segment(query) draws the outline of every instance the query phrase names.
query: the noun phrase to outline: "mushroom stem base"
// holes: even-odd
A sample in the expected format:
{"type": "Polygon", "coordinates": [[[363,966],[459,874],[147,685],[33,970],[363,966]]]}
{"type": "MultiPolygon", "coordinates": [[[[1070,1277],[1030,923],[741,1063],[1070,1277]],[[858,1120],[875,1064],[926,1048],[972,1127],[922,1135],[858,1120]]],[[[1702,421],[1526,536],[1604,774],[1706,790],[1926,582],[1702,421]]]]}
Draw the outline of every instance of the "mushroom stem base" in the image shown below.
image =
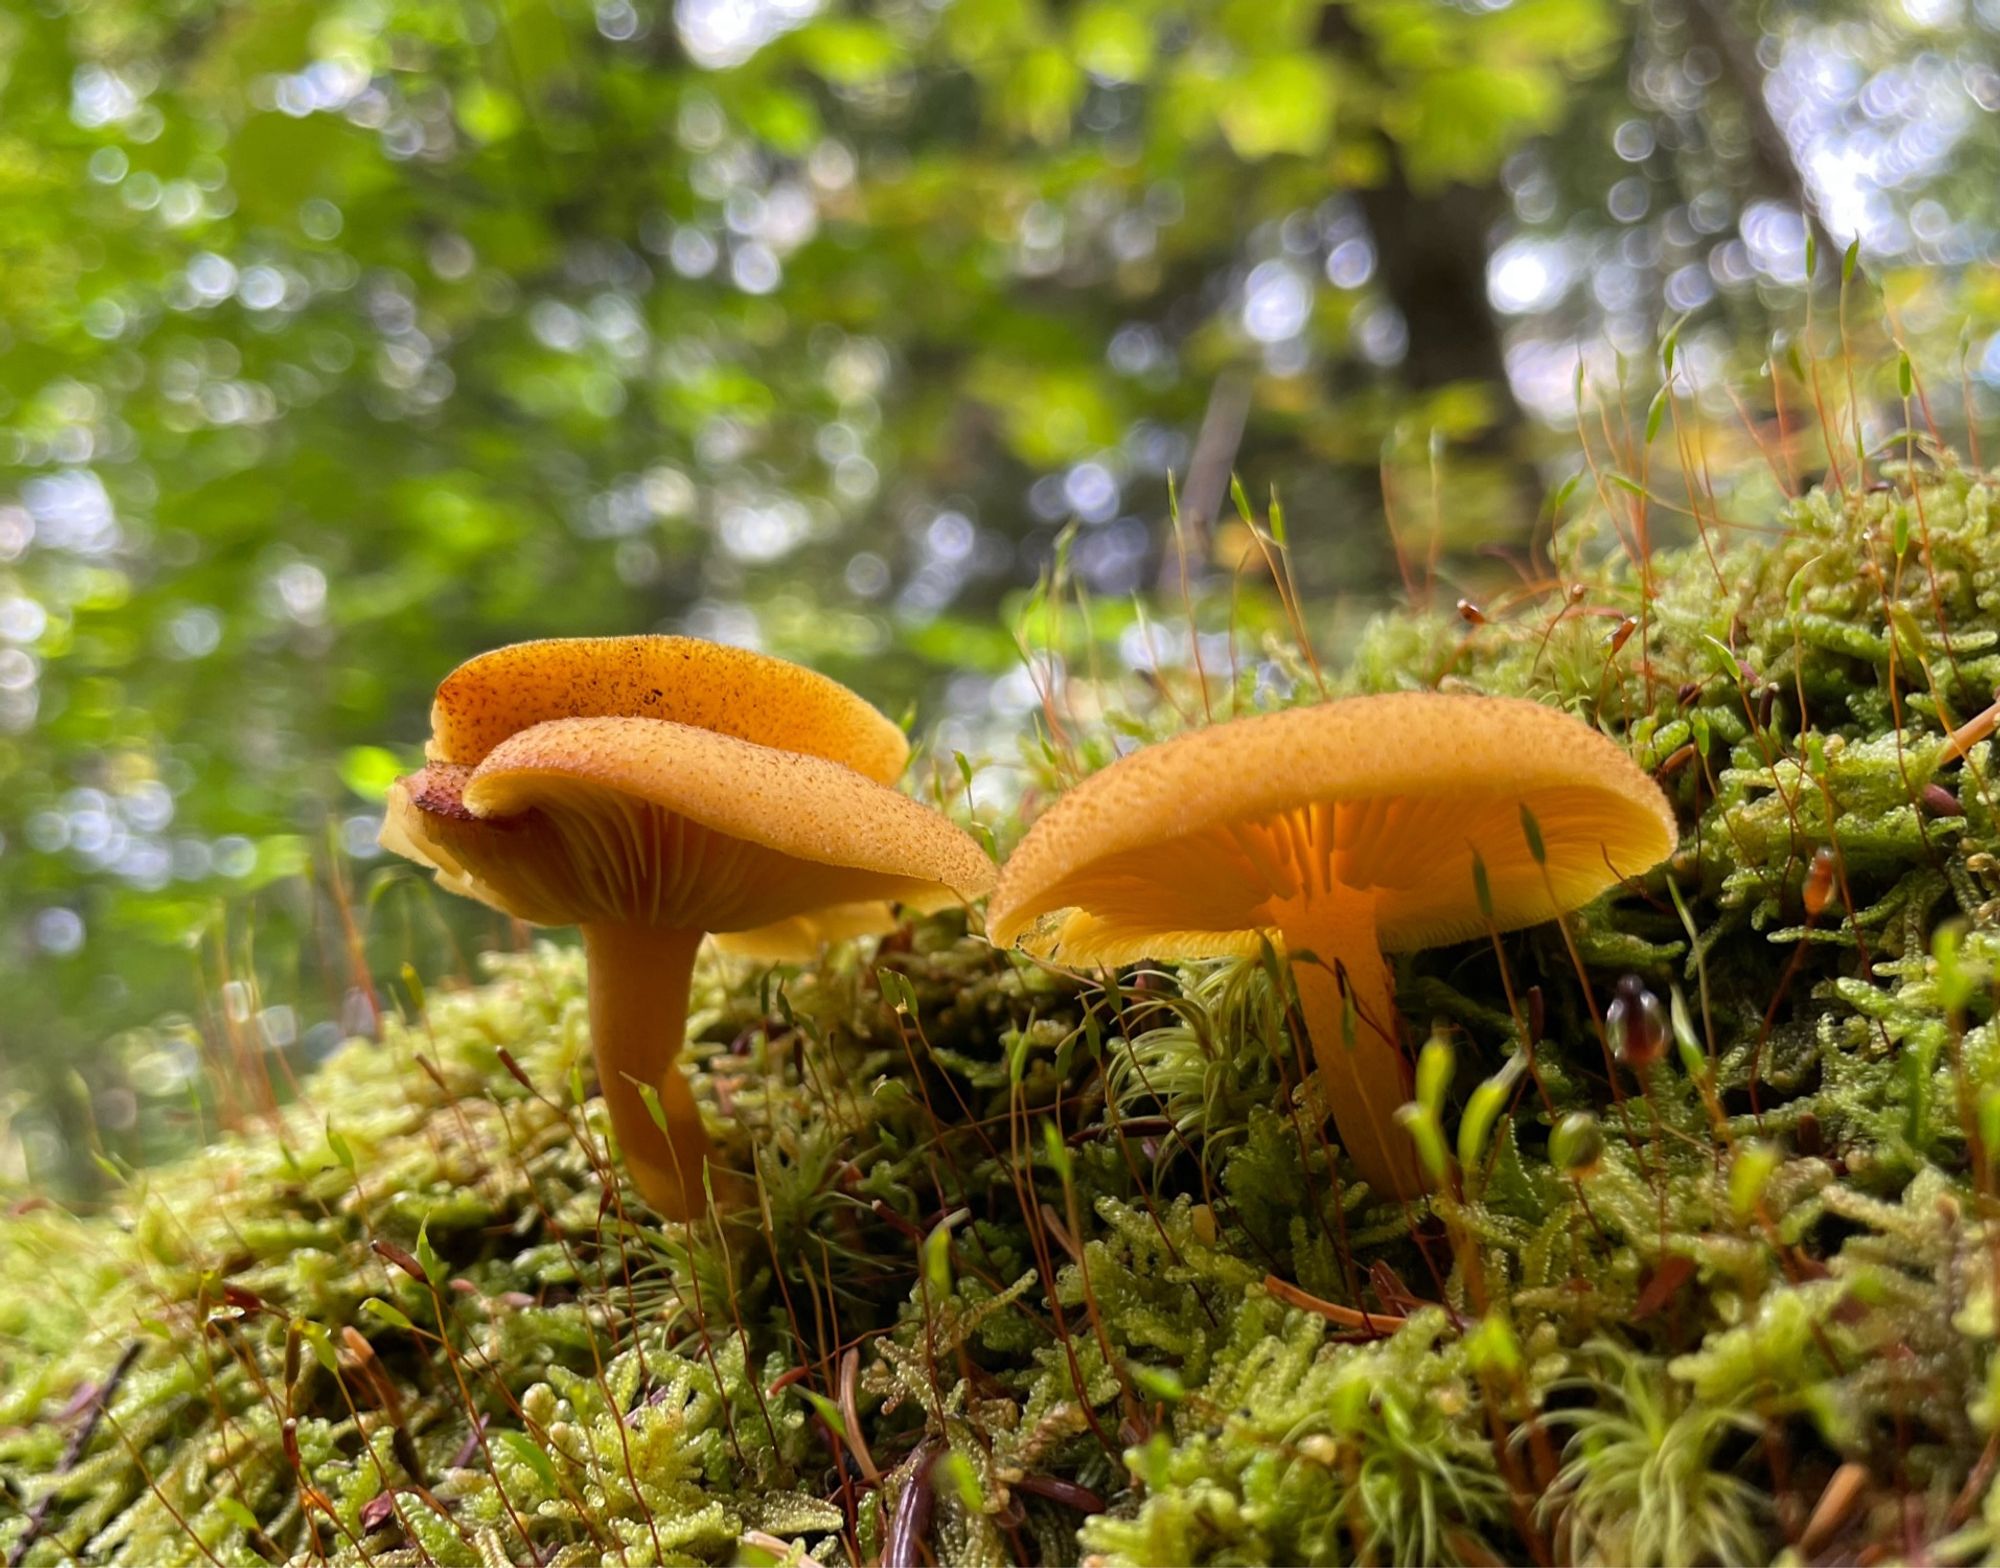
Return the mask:
{"type": "Polygon", "coordinates": [[[1398,1109],[1413,1097],[1413,1074],[1401,1044],[1391,973],[1378,945],[1371,897],[1339,887],[1285,902],[1274,911],[1292,968],[1326,1099],[1342,1145],[1369,1186],[1383,1196],[1409,1200],[1428,1191],[1413,1141],[1395,1117],[1398,1109]]]}
{"type": "Polygon", "coordinates": [[[692,967],[704,933],[635,926],[591,925],[582,928],[589,971],[589,1019],[600,1088],[627,1168],[640,1193],[667,1218],[684,1221],[698,1217],[707,1209],[701,1173],[712,1148],[686,1076],[675,1064],[684,1041],[692,967]],[[664,1133],[647,1104],[641,1085],[657,1093],[664,1133]]]}

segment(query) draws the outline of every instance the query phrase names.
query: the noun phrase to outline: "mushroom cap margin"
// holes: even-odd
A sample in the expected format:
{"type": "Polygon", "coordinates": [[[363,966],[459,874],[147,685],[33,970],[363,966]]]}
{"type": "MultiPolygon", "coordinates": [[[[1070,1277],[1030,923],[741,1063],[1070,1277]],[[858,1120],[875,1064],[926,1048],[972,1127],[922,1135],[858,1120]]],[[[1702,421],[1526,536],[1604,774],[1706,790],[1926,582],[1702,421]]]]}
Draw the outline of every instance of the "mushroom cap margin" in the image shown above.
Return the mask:
{"type": "MultiPolygon", "coordinates": [[[[1645,873],[1673,850],[1678,826],[1662,790],[1617,743],[1577,718],[1529,699],[1414,692],[1363,696],[1217,723],[1133,752],[1065,793],[1034,825],[1006,862],[988,909],[989,935],[1000,946],[1017,943],[1041,917],[1063,910],[1101,962],[1146,948],[1136,932],[1113,932],[1065,893],[1067,887],[1107,861],[1158,849],[1163,884],[1181,862],[1172,849],[1208,830],[1281,816],[1311,805],[1411,804],[1400,830],[1395,812],[1377,812],[1383,831],[1412,834],[1402,849],[1426,868],[1451,860],[1458,874],[1417,894],[1377,897],[1382,945],[1402,951],[1464,939],[1484,929],[1469,867],[1473,848],[1485,860],[1498,929],[1530,925],[1588,900],[1620,878],[1645,873]],[[1530,855],[1518,809],[1535,811],[1547,853],[1547,875],[1530,855]],[[1458,828],[1486,834],[1488,842],[1456,844],[1450,835],[1458,828]]],[[[1213,942],[1175,922],[1162,928],[1168,946],[1149,955],[1188,957],[1253,950],[1256,935],[1215,932],[1213,942]]],[[[1366,858],[1392,868],[1398,844],[1387,838],[1366,858]]]]}
{"type": "Polygon", "coordinates": [[[592,787],[613,791],[676,814],[709,829],[803,861],[940,884],[965,898],[989,891],[996,874],[992,863],[974,841],[941,814],[841,763],[670,721],[638,718],[601,717],[552,720],[520,732],[497,745],[473,771],[462,797],[478,818],[506,817],[531,809],[560,809],[567,792],[592,787]]]}
{"type": "Polygon", "coordinates": [[[940,814],[841,765],[662,721],[611,718],[551,721],[504,742],[479,769],[433,763],[392,786],[381,836],[382,846],[435,870],[439,886],[538,925],[639,922],[750,934],[798,920],[851,927],[862,903],[887,916],[887,900],[928,911],[968,900],[990,890],[996,870],[979,845],[940,814]]]}

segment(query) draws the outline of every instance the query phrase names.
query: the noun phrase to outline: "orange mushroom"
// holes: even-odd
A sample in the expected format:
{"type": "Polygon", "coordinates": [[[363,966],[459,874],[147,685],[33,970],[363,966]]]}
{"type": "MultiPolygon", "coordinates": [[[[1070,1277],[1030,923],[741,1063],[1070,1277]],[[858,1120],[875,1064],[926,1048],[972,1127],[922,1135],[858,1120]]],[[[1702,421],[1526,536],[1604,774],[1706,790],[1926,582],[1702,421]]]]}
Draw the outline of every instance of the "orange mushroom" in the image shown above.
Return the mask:
{"type": "MultiPolygon", "coordinates": [[[[885,899],[831,906],[743,932],[711,934],[714,948],[729,956],[765,964],[811,962],[830,944],[865,936],[881,934],[894,929],[897,919],[891,905],[885,899]]],[[[921,908],[923,901],[913,897],[904,902],[921,908]]]]}
{"type": "Polygon", "coordinates": [[[1219,723],[1135,752],[1081,783],[1037,821],[1005,865],[988,911],[990,939],[1079,965],[1253,954],[1270,938],[1289,955],[1321,1082],[1343,1146],[1371,1188],[1399,1199],[1426,1189],[1412,1142],[1393,1115],[1412,1093],[1385,952],[1414,950],[1544,921],[1659,863],[1676,843],[1675,819],[1661,790],[1614,742],[1575,718],[1526,700],[1424,692],[1361,697],[1219,723]],[[1490,915],[1476,890],[1475,859],[1483,865],[1490,915]]]}
{"type": "Polygon", "coordinates": [[[444,681],[434,707],[428,765],[391,790],[382,844],[436,870],[440,884],[537,925],[580,925],[589,967],[589,1013],[600,1084],[625,1160],[641,1193],[669,1218],[689,1219],[703,1211],[702,1166],[711,1148],[689,1085],[672,1064],[681,1047],[694,957],[706,932],[736,932],[769,945],[841,934],[885,916],[889,901],[935,904],[973,897],[990,887],[994,868],[975,842],[937,813],[889,787],[908,755],[902,732],[843,686],[782,660],[693,639],[646,637],[522,643],[468,662],[444,681]],[[656,1094],[664,1132],[645,1100],[656,1094]]]}

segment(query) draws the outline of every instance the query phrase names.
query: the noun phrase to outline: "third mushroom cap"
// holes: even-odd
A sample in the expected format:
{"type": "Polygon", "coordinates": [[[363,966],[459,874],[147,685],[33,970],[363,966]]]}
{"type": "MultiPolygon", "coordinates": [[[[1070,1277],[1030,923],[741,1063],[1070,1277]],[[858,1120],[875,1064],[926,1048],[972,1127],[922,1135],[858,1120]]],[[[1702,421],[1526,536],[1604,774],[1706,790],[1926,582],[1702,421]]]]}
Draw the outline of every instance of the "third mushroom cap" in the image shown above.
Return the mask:
{"type": "Polygon", "coordinates": [[[743,932],[750,947],[790,949],[811,934],[847,933],[897,901],[930,904],[976,896],[992,885],[993,866],[974,841],[942,816],[890,787],[908,756],[903,733],[851,691],[811,671],[762,654],[681,637],[537,641],[502,649],[462,665],[438,689],[427,766],[392,789],[382,843],[438,871],[440,884],[537,925],[580,925],[588,957],[591,1034],[602,1092],[634,1183],[663,1214],[684,1220],[702,1212],[707,1139],[689,1086],[678,1069],[692,964],[705,932],[743,932]]]}
{"type": "Polygon", "coordinates": [[[1613,741],[1577,719],[1528,700],[1455,694],[1402,693],[1361,697],[1219,723],[1134,752],[1078,785],[1038,820],[1007,862],[989,907],[989,935],[1072,964],[1118,965],[1143,959],[1253,955],[1271,937],[1291,956],[1301,1007],[1341,1142],[1366,1180],[1380,1193],[1406,1199],[1425,1190],[1412,1143],[1393,1115],[1411,1094],[1385,953],[1444,944],[1546,920],[1659,863],[1676,843],[1674,815],[1659,787],[1613,741]],[[1476,893],[1475,856],[1484,867],[1491,917],[1476,893]]]}

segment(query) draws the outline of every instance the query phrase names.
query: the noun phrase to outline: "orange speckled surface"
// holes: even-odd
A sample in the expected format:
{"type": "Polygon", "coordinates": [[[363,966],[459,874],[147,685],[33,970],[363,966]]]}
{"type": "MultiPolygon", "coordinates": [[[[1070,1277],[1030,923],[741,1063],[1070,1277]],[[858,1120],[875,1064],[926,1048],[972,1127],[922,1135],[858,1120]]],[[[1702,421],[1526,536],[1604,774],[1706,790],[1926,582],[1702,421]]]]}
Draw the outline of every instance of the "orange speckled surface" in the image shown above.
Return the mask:
{"type": "Polygon", "coordinates": [[[908,742],[896,725],[845,686],[802,666],[746,649],[686,637],[635,636],[534,640],[494,650],[461,664],[440,685],[432,711],[430,761],[475,766],[508,737],[544,721],[569,718],[642,717],[688,725],[768,746],[837,761],[882,784],[893,782],[907,761],[908,742]]]}
{"type": "Polygon", "coordinates": [[[1300,877],[1336,878],[1347,888],[1372,890],[1383,947],[1399,951],[1464,939],[1484,929],[1471,871],[1475,850],[1486,865],[1497,928],[1537,923],[1659,863],[1676,842],[1673,815],[1659,787],[1610,738],[1559,710],[1521,699],[1422,692],[1366,696],[1224,722],[1139,750],[1082,782],[1042,815],[1009,860],[990,905],[992,939],[1012,944],[1043,917],[1068,908],[1078,912],[1037,948],[1085,962],[1254,951],[1274,900],[1294,895],[1300,877]],[[1530,853],[1520,816],[1532,810],[1544,840],[1547,874],[1530,853]]]}

